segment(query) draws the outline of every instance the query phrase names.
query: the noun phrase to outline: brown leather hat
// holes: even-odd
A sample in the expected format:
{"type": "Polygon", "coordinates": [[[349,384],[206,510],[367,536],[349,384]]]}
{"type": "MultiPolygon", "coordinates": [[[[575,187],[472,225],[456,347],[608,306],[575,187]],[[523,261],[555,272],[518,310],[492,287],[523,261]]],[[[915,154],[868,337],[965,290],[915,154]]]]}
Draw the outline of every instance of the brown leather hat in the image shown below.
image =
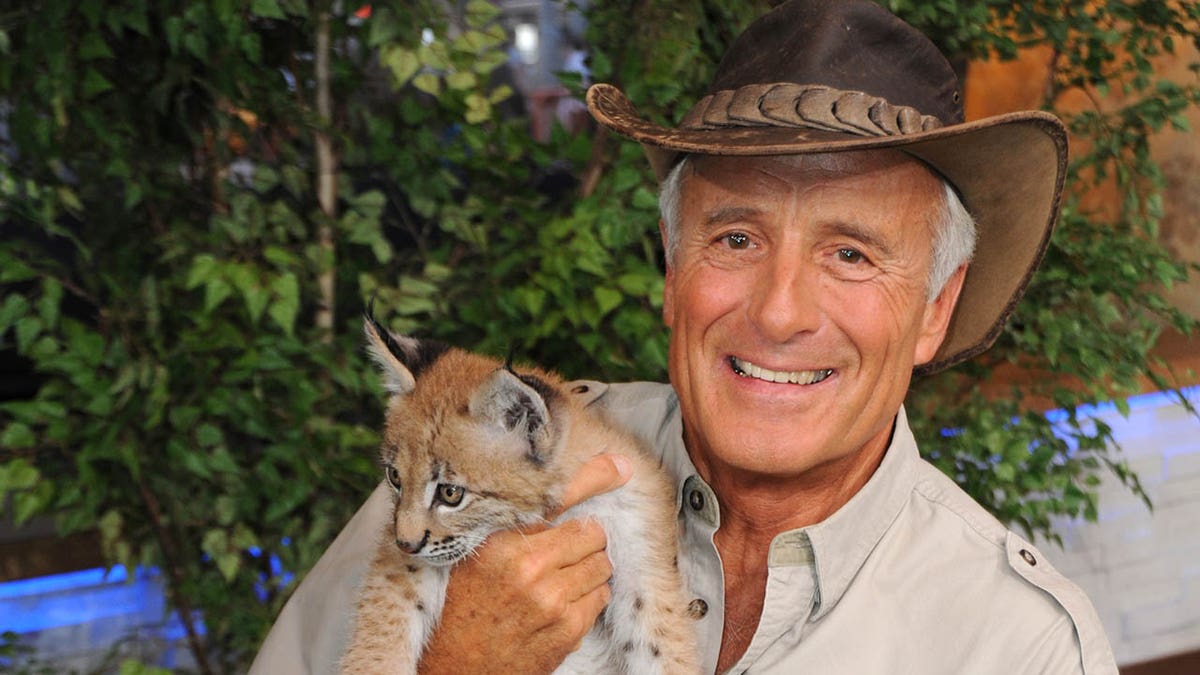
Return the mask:
{"type": "Polygon", "coordinates": [[[587,91],[588,108],[599,123],[642,144],[660,181],[683,154],[764,155],[817,153],[895,147],[920,159],[944,176],[956,189],[979,226],[976,251],[945,340],[932,361],[914,370],[918,374],[934,373],[986,350],[996,339],[1046,250],[1058,210],[1067,159],[1067,134],[1061,122],[1048,112],[1026,111],[964,122],[957,78],[947,60],[923,34],[869,0],[790,0],[754,22],[737,38],[721,62],[707,94],[685,116],[677,129],[660,126],[641,118],[623,92],[608,84],[596,84],[587,91]]]}

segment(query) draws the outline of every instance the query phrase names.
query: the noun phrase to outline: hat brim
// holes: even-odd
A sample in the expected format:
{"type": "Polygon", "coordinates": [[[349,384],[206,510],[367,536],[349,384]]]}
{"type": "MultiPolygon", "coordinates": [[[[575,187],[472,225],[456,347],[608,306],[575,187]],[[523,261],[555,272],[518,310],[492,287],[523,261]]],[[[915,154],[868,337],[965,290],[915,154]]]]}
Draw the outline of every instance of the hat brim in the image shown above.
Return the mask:
{"type": "Polygon", "coordinates": [[[916,375],[933,373],[977,355],[993,344],[1023,293],[1048,246],[1060,204],[1067,163],[1067,133],[1060,120],[1047,112],[1033,111],[1018,112],[897,136],[862,136],[810,128],[753,126],[704,129],[679,129],[660,126],[642,118],[621,91],[611,85],[597,84],[588,89],[587,103],[592,116],[603,126],[642,144],[660,182],[682,154],[733,155],[737,156],[808,154],[891,148],[905,152],[925,162],[952,184],[978,225],[977,247],[943,343],[932,360],[913,369],[916,375]]]}

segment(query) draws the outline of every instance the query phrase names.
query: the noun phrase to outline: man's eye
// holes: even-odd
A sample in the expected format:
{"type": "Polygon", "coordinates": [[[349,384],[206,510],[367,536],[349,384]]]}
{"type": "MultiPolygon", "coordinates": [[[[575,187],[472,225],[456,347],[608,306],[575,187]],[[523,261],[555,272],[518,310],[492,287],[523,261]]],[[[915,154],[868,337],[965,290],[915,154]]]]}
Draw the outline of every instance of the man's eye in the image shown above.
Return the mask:
{"type": "Polygon", "coordinates": [[[837,251],[837,256],[840,261],[856,264],[865,261],[865,258],[862,253],[854,249],[848,248],[842,248],[837,251]]]}
{"type": "Polygon", "coordinates": [[[739,232],[735,232],[721,237],[725,243],[729,248],[737,250],[744,250],[749,248],[751,244],[749,236],[744,233],[739,232]]]}

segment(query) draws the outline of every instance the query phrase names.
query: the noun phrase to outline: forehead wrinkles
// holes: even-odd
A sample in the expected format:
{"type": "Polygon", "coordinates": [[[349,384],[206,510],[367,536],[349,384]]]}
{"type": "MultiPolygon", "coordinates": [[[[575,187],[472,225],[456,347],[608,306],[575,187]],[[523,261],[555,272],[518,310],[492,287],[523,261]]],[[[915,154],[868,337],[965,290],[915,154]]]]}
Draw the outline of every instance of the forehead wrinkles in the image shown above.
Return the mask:
{"type": "Polygon", "coordinates": [[[846,203],[859,206],[868,211],[875,208],[891,213],[907,209],[911,215],[937,213],[942,199],[942,179],[924,163],[904,153],[893,150],[753,157],[699,157],[692,172],[701,174],[706,182],[733,196],[752,199],[756,196],[776,200],[790,200],[800,205],[814,193],[836,197],[844,191],[852,193],[846,203]]]}

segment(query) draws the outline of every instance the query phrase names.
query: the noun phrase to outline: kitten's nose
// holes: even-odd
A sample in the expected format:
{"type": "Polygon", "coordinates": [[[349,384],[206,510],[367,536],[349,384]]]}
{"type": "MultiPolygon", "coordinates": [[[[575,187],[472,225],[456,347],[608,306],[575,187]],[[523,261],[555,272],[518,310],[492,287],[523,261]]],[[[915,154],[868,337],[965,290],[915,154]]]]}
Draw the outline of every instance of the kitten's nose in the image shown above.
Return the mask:
{"type": "Polygon", "coordinates": [[[430,536],[430,531],[426,530],[419,541],[413,541],[405,540],[399,537],[395,539],[396,545],[403,551],[411,555],[420,551],[426,544],[430,536]]]}

